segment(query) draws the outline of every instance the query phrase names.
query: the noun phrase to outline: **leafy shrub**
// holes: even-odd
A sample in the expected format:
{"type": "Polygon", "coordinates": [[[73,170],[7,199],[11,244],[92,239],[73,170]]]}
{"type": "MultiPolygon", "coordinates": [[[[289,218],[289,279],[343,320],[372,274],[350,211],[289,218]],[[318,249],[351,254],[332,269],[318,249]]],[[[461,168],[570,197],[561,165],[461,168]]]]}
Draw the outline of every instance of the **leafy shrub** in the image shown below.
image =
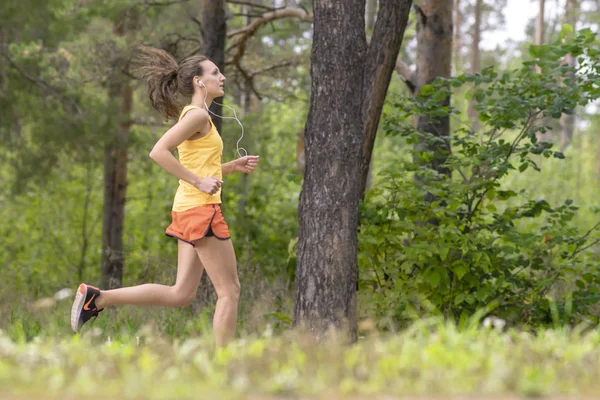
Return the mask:
{"type": "Polygon", "coordinates": [[[394,102],[394,113],[386,119],[385,129],[388,134],[402,136],[413,149],[414,160],[433,160],[437,155],[425,149],[435,148],[441,138],[415,129],[410,122],[410,116],[418,115],[433,119],[460,114],[457,109],[440,105],[453,89],[471,83],[480,121],[485,124],[480,133],[464,127],[453,132],[451,140],[452,151],[443,165],[453,173],[446,175],[417,162],[399,160],[396,166],[383,172],[382,182],[370,191],[362,208],[359,258],[361,291],[366,314],[383,317],[395,325],[403,324],[407,319],[434,312],[462,322],[478,310],[494,313],[514,323],[544,324],[552,321],[552,309],[560,309],[564,322],[578,322],[590,317],[590,308],[600,300],[598,263],[586,251],[598,242],[598,223],[585,232],[580,231],[571,223],[578,209],[570,200],[554,206],[543,199],[526,198],[524,193],[505,186],[503,179],[509,174],[520,174],[530,168],[540,171],[536,158],[564,158],[562,153],[553,151],[551,143],[538,141],[538,134],[546,132],[549,120],[557,118],[600,97],[600,48],[597,37],[589,31],[582,31],[572,39],[541,46],[532,46],[530,54],[538,60],[524,62],[520,69],[503,73],[489,67],[478,74],[438,80],[426,86],[413,99],[399,99],[394,102]],[[560,62],[568,52],[578,59],[579,65],[574,70],[560,62]],[[561,84],[574,72],[573,85],[561,84]]]}

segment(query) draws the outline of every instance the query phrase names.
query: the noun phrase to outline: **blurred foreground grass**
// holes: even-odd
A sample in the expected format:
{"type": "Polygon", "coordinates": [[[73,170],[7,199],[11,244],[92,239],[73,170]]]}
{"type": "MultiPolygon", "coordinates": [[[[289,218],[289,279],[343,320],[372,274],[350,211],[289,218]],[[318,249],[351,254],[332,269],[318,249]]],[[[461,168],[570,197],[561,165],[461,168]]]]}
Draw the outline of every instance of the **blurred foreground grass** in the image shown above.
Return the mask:
{"type": "Polygon", "coordinates": [[[369,330],[369,324],[363,324],[363,335],[357,344],[350,345],[335,335],[319,343],[297,331],[286,331],[276,335],[267,329],[262,335],[249,335],[238,339],[225,349],[215,350],[209,332],[196,337],[178,338],[166,335],[148,324],[131,335],[120,335],[116,340],[98,327],[85,330],[82,336],[59,335],[41,335],[28,340],[0,331],[0,398],[80,398],[85,395],[103,399],[146,399],[329,398],[381,398],[385,396],[446,396],[450,395],[491,396],[571,396],[581,398],[600,393],[600,331],[562,328],[540,331],[534,334],[497,327],[472,326],[461,329],[438,320],[423,320],[396,334],[382,334],[369,330]]]}

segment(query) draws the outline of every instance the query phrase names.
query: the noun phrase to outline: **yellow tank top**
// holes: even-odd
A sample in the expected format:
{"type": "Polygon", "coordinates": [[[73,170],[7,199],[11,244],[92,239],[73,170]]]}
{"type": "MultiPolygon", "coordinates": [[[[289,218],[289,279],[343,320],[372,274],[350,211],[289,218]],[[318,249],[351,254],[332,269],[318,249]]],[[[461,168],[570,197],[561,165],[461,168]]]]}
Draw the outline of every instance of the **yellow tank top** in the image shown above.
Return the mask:
{"type": "MultiPolygon", "coordinates": [[[[207,135],[199,139],[186,140],[177,147],[179,156],[180,163],[200,178],[215,177],[222,180],[222,171],[221,167],[223,144],[222,140],[214,124],[210,120],[211,130],[207,135]]],[[[221,203],[221,189],[214,195],[208,194],[199,190],[192,185],[182,180],[179,180],[179,186],[175,196],[172,210],[176,212],[184,211],[201,205],[221,203]]],[[[184,107],[180,115],[179,119],[180,121],[189,110],[200,107],[188,105],[184,107]]]]}

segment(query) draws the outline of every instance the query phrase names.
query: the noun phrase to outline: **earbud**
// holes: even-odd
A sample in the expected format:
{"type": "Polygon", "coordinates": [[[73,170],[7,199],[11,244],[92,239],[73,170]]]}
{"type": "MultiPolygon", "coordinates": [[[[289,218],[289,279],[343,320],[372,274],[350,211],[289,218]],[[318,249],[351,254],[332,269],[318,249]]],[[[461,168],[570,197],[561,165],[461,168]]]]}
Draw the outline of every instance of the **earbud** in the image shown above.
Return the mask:
{"type": "Polygon", "coordinates": [[[200,85],[204,87],[205,87],[205,84],[200,80],[196,81],[198,82],[198,85],[200,85]]]}

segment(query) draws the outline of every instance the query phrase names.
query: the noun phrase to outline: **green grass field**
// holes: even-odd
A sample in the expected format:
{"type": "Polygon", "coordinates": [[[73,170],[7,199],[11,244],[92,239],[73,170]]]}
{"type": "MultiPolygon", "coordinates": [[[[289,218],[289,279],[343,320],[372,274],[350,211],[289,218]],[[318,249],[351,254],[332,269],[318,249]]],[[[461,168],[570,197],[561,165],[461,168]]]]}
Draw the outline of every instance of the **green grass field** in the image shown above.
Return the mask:
{"type": "Polygon", "coordinates": [[[424,320],[397,334],[381,334],[369,329],[369,324],[362,324],[360,341],[351,345],[335,335],[318,342],[297,331],[286,331],[276,334],[267,329],[262,335],[242,336],[225,349],[215,350],[210,333],[182,338],[166,335],[155,326],[146,325],[132,334],[121,334],[115,339],[98,326],[85,329],[82,335],[44,334],[31,338],[0,332],[0,397],[10,399],[77,399],[85,396],[100,399],[305,399],[386,399],[403,398],[436,399],[462,398],[469,399],[514,399],[522,397],[591,398],[600,391],[600,330],[560,328],[531,333],[476,324],[462,329],[434,320],[424,320]]]}

